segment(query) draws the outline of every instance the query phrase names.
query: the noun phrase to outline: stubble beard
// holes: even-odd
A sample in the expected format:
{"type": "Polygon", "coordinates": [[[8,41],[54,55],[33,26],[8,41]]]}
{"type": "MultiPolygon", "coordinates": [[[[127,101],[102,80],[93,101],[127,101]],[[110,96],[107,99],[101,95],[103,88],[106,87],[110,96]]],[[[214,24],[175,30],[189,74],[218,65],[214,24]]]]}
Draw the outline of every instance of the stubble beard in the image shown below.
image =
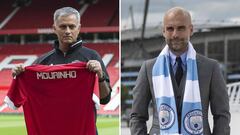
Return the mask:
{"type": "Polygon", "coordinates": [[[170,49],[171,50],[177,54],[181,54],[185,52],[187,49],[188,44],[188,40],[186,41],[183,39],[177,39],[177,42],[174,41],[174,39],[172,40],[167,41],[167,43],[170,49]]]}

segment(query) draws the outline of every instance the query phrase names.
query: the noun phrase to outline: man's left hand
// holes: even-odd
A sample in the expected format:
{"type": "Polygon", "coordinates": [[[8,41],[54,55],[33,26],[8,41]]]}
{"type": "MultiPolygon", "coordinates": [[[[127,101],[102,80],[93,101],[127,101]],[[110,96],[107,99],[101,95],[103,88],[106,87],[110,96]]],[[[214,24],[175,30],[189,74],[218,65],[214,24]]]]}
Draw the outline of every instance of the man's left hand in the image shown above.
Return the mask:
{"type": "Polygon", "coordinates": [[[97,73],[98,77],[101,78],[103,77],[103,73],[101,65],[99,61],[95,60],[89,60],[87,63],[87,67],[89,70],[94,72],[97,73]]]}

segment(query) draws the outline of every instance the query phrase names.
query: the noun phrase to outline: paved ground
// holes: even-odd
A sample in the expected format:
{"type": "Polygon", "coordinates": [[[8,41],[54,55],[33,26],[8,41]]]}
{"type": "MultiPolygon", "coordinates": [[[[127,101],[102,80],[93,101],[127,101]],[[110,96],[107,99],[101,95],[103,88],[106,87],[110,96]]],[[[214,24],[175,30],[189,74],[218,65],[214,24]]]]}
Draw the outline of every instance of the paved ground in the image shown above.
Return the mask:
{"type": "MultiPolygon", "coordinates": [[[[231,129],[231,135],[239,135],[239,133],[240,129],[239,131],[240,125],[239,127],[240,123],[240,111],[238,112],[231,112],[231,121],[230,125],[231,129]]],[[[127,125],[126,121],[122,121],[121,124],[121,135],[130,135],[130,130],[127,126],[127,125]]],[[[150,126],[150,122],[149,121],[147,125],[150,126]]],[[[210,121],[210,125],[212,125],[212,121],[210,121]]],[[[210,116],[209,121],[211,117],[212,116],[210,116]]],[[[151,116],[150,119],[152,119],[151,116]]]]}

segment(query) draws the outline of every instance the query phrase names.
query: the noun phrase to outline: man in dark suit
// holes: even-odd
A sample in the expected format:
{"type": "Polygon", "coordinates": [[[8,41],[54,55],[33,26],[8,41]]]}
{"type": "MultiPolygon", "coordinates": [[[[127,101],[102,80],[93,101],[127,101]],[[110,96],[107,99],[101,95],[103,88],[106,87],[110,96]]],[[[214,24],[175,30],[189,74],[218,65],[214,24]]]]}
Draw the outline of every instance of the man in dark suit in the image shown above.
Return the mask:
{"type": "MultiPolygon", "coordinates": [[[[200,103],[202,108],[200,122],[202,123],[201,130],[187,134],[208,135],[230,135],[230,129],[229,125],[230,121],[229,101],[226,89],[226,85],[223,78],[218,64],[216,61],[200,55],[196,54],[196,60],[199,88],[200,103]],[[210,106],[214,123],[212,133],[210,129],[208,119],[208,114],[209,104],[210,106]]],[[[186,122],[180,122],[184,119],[182,115],[183,99],[185,92],[187,68],[187,64],[186,59],[190,44],[190,38],[193,33],[193,25],[192,25],[190,13],[184,9],[179,7],[174,7],[165,13],[163,21],[163,35],[165,38],[167,48],[168,46],[169,66],[170,75],[176,106],[176,112],[177,118],[176,118],[178,130],[178,134],[184,134],[181,128],[188,126],[186,122]]],[[[157,106],[152,76],[153,71],[153,67],[156,62],[157,58],[148,60],[143,63],[138,76],[133,92],[133,103],[130,121],[131,135],[147,135],[147,129],[146,122],[149,118],[148,107],[151,100],[153,104],[153,117],[152,126],[149,133],[151,135],[161,135],[161,131],[170,129],[159,126],[166,122],[165,119],[158,120],[165,113],[169,111],[158,113],[162,109],[157,106]]],[[[164,65],[159,65],[159,71],[166,66],[164,65]]],[[[169,89],[164,89],[164,91],[169,91],[169,89]]],[[[170,114],[165,116],[170,118],[170,114]]],[[[191,125],[190,121],[188,125],[191,125]]],[[[196,124],[193,128],[197,126],[196,124]]]]}

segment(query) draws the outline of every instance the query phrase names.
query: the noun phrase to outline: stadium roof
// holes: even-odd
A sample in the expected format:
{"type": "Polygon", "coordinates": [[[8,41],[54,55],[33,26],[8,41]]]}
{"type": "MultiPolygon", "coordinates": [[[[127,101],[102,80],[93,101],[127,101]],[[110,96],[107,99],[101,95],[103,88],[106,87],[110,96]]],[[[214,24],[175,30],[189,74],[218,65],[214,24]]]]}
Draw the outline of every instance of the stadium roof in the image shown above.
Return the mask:
{"type": "MultiPolygon", "coordinates": [[[[233,23],[215,22],[217,23],[195,23],[194,26],[194,32],[207,32],[219,30],[224,29],[231,29],[240,28],[240,24],[238,23],[235,24],[233,23]]],[[[133,30],[133,29],[122,30],[121,35],[121,40],[129,40],[140,39],[141,37],[141,28],[133,30]]],[[[162,32],[161,34],[162,29],[161,24],[159,26],[149,27],[146,28],[145,33],[145,38],[150,38],[162,36],[162,32]]]]}

